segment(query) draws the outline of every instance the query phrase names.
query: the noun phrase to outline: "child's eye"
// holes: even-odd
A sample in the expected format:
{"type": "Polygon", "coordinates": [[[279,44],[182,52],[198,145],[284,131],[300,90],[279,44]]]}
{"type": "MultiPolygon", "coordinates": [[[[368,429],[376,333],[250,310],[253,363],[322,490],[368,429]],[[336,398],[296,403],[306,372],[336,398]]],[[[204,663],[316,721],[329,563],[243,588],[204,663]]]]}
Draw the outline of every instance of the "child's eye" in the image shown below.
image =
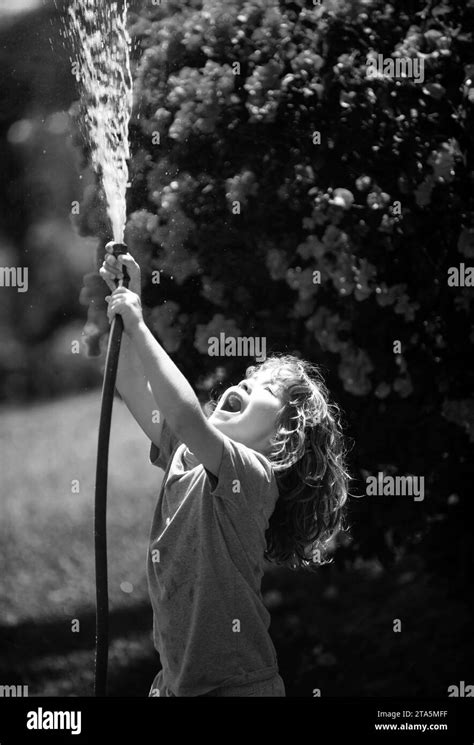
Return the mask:
{"type": "Polygon", "coordinates": [[[270,386],[265,386],[265,389],[269,391],[272,395],[276,397],[276,393],[274,392],[270,386]]]}

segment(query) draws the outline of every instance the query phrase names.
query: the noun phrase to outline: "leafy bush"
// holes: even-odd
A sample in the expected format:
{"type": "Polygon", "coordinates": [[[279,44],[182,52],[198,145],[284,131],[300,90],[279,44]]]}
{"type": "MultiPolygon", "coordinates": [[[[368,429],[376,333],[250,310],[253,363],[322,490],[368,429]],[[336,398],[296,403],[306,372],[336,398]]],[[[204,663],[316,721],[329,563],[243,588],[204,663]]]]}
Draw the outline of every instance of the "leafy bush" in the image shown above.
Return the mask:
{"type": "MultiPolygon", "coordinates": [[[[387,565],[411,542],[431,541],[444,562],[463,547],[452,542],[459,524],[473,512],[466,494],[473,476],[465,430],[473,432],[472,366],[466,364],[466,351],[473,340],[471,286],[448,286],[448,270],[474,258],[473,175],[469,152],[473,137],[474,68],[472,54],[473,3],[402,0],[395,6],[379,0],[309,2],[206,0],[149,7],[133,17],[132,33],[137,43],[135,70],[136,116],[131,131],[133,152],[127,242],[143,269],[148,322],[188,375],[205,391],[216,382],[215,359],[205,354],[205,339],[220,329],[235,328],[237,334],[267,336],[267,351],[294,351],[323,365],[336,399],[343,405],[355,445],[352,454],[353,474],[362,477],[379,472],[425,475],[426,499],[419,503],[400,497],[353,500],[354,525],[352,550],[379,557],[387,565]],[[423,83],[408,75],[371,77],[366,72],[377,56],[423,65],[423,83]],[[160,271],[160,284],[151,282],[151,271],[160,271]]],[[[98,223],[101,203],[95,195],[82,225],[98,223]]],[[[242,359],[218,360],[230,376],[242,373],[242,359]]],[[[105,313],[98,298],[94,314],[105,313]]],[[[363,481],[352,490],[364,493],[363,481]]]]}

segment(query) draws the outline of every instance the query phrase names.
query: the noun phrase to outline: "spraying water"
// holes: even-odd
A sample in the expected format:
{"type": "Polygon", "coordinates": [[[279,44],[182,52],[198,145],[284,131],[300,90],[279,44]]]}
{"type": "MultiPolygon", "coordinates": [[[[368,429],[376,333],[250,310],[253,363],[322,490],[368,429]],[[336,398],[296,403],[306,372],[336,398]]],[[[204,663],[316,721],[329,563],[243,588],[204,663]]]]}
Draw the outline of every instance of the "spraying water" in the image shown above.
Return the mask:
{"type": "Polygon", "coordinates": [[[116,243],[123,243],[126,218],[126,191],[128,183],[128,167],[127,162],[130,157],[128,130],[133,101],[130,62],[130,37],[126,28],[128,3],[124,0],[121,12],[117,2],[105,2],[94,0],[73,0],[68,10],[71,30],[77,46],[75,66],[76,79],[82,86],[86,134],[91,146],[92,165],[101,177],[107,203],[107,210],[112,226],[113,238],[116,243]]]}

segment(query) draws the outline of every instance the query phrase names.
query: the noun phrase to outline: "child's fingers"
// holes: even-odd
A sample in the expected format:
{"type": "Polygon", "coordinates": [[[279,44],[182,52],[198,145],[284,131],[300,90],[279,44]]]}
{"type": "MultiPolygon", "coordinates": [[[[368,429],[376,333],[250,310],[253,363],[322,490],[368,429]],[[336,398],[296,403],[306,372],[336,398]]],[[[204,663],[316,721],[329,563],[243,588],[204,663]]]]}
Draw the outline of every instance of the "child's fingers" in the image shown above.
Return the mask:
{"type": "Polygon", "coordinates": [[[119,287],[114,289],[114,290],[110,296],[106,296],[110,299],[106,302],[109,302],[109,307],[114,307],[125,304],[131,300],[133,294],[127,289],[123,287],[119,287]]]}
{"type": "MultiPolygon", "coordinates": [[[[111,323],[114,317],[114,316],[118,314],[122,315],[127,306],[126,300],[126,296],[121,295],[117,296],[112,295],[106,297],[107,306],[107,317],[111,323]]],[[[124,289],[123,287],[118,289],[124,289]]]]}
{"type": "Polygon", "coordinates": [[[104,265],[110,270],[121,271],[121,265],[119,259],[116,257],[111,255],[107,255],[104,261],[104,265]]]}
{"type": "Polygon", "coordinates": [[[108,287],[112,290],[114,290],[116,286],[114,280],[114,275],[102,266],[99,271],[99,273],[102,278],[106,283],[108,287]]]}
{"type": "Polygon", "coordinates": [[[117,257],[109,253],[105,258],[104,261],[108,266],[113,267],[121,268],[122,264],[124,264],[130,269],[134,272],[140,272],[140,267],[130,253],[126,252],[128,253],[121,254],[117,257]]]}
{"type": "Polygon", "coordinates": [[[106,283],[109,288],[110,289],[114,289],[115,286],[113,280],[112,275],[105,270],[106,269],[100,268],[99,273],[102,278],[106,283]]]}
{"type": "Polygon", "coordinates": [[[127,268],[129,276],[133,280],[140,277],[140,267],[130,253],[122,254],[118,257],[118,262],[120,266],[124,264],[127,268]]]}
{"type": "Polygon", "coordinates": [[[116,257],[109,255],[105,257],[102,267],[108,272],[116,279],[123,279],[123,273],[121,264],[116,257]]]}
{"type": "Polygon", "coordinates": [[[140,267],[130,253],[126,253],[117,257],[110,255],[105,256],[104,265],[111,271],[116,271],[121,273],[124,265],[127,267],[129,275],[132,278],[140,277],[140,267]]]}
{"type": "Polygon", "coordinates": [[[124,254],[120,254],[119,258],[117,259],[127,265],[127,267],[135,267],[139,270],[139,267],[137,263],[130,253],[126,253],[124,254]]]}
{"type": "Polygon", "coordinates": [[[124,253],[126,254],[121,254],[118,260],[121,266],[125,266],[130,278],[130,289],[140,296],[141,292],[141,274],[140,267],[130,253],[124,253]]]}
{"type": "Polygon", "coordinates": [[[120,266],[116,264],[111,264],[105,261],[102,265],[102,269],[107,273],[107,276],[112,279],[123,279],[123,274],[122,270],[120,266]]]}
{"type": "Polygon", "coordinates": [[[128,251],[117,256],[113,255],[113,250],[114,244],[111,242],[106,245],[105,249],[107,254],[104,261],[108,269],[117,268],[120,272],[125,264],[131,281],[135,287],[135,291],[139,293],[140,287],[140,267],[133,257],[128,251]]]}
{"type": "Polygon", "coordinates": [[[105,299],[108,306],[107,311],[107,315],[110,322],[112,321],[114,316],[117,312],[120,307],[120,302],[117,302],[117,299],[111,296],[107,296],[105,299]]]}

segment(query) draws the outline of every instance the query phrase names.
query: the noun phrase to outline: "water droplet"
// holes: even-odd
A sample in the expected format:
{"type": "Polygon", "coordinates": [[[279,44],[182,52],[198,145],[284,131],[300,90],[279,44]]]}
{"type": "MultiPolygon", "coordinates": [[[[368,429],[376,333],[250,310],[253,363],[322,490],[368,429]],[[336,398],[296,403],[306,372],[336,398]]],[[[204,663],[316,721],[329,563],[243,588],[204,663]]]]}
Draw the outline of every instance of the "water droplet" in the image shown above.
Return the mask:
{"type": "Polygon", "coordinates": [[[125,593],[129,594],[133,592],[133,584],[129,582],[122,582],[120,585],[120,589],[125,593]]]}

